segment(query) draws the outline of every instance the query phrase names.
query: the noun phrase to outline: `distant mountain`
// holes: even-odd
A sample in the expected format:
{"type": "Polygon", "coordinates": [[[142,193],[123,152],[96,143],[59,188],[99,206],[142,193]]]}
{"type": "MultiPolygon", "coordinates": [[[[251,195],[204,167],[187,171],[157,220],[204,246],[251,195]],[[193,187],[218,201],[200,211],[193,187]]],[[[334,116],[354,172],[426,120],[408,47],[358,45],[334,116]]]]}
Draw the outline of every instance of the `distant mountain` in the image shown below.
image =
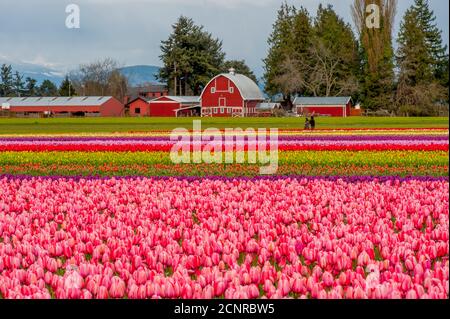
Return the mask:
{"type": "MultiPolygon", "coordinates": [[[[18,71],[24,78],[30,77],[36,79],[39,85],[40,84],[47,79],[59,86],[65,77],[65,73],[59,70],[45,66],[36,64],[21,62],[11,61],[4,59],[3,60],[0,55],[0,66],[3,64],[11,65],[13,69],[13,72],[18,71]]],[[[129,66],[118,69],[123,75],[127,77],[131,86],[136,86],[147,83],[152,83],[157,84],[160,82],[156,79],[156,75],[159,73],[160,67],[148,65],[139,65],[135,66],[129,66]]]]}
{"type": "Polygon", "coordinates": [[[138,65],[136,66],[130,66],[119,69],[122,74],[127,77],[129,82],[130,86],[137,86],[142,85],[147,83],[158,84],[160,83],[156,77],[159,72],[160,67],[156,66],[144,65],[138,65]]]}
{"type": "MultiPolygon", "coordinates": [[[[40,84],[47,79],[59,86],[65,77],[65,73],[59,70],[49,67],[36,64],[20,62],[10,61],[3,59],[0,55],[0,65],[4,64],[11,65],[13,69],[13,72],[18,71],[24,76],[24,81],[26,77],[34,78],[40,84]]],[[[137,86],[145,84],[162,84],[156,77],[161,68],[157,66],[147,65],[138,65],[134,66],[129,66],[118,69],[122,74],[128,78],[130,86],[137,86]]],[[[264,83],[262,79],[259,79],[258,84],[262,91],[264,91],[264,83]]]]}
{"type": "Polygon", "coordinates": [[[35,79],[40,84],[45,80],[51,80],[55,85],[59,86],[62,81],[63,81],[64,77],[64,73],[58,70],[48,67],[40,65],[28,63],[20,62],[13,62],[5,60],[0,59],[0,65],[4,64],[11,65],[14,73],[17,71],[23,75],[24,81],[28,77],[35,79]]]}

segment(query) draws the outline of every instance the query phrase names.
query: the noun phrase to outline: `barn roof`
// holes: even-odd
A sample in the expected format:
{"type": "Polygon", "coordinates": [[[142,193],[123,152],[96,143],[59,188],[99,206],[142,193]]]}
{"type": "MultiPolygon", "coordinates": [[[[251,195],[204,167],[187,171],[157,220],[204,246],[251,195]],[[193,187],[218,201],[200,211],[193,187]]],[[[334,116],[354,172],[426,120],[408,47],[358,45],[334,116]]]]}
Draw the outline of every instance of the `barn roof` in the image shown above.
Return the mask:
{"type": "Polygon", "coordinates": [[[307,105],[305,106],[312,105],[346,105],[351,101],[351,97],[296,97],[293,103],[295,105],[307,105]]]}
{"type": "Polygon", "coordinates": [[[130,99],[134,99],[140,96],[140,93],[163,93],[167,91],[167,86],[163,84],[147,84],[149,85],[145,85],[134,87],[129,88],[127,95],[130,96],[130,99]]]}
{"type": "Polygon", "coordinates": [[[4,104],[8,104],[13,107],[46,106],[100,106],[114,97],[108,96],[97,97],[91,96],[93,97],[11,97],[13,98],[4,97],[0,98],[0,105],[4,104]]]}
{"type": "Polygon", "coordinates": [[[145,97],[139,96],[135,98],[130,100],[127,104],[128,105],[138,100],[141,100],[147,103],[149,103],[157,98],[154,97],[150,98],[149,97],[145,97]]]}
{"type": "Polygon", "coordinates": [[[253,80],[246,76],[241,74],[228,73],[224,73],[220,75],[229,79],[236,85],[240,92],[244,100],[265,100],[265,97],[258,86],[253,80]]]}
{"type": "Polygon", "coordinates": [[[164,96],[164,97],[183,104],[184,103],[197,103],[200,101],[200,97],[198,96],[164,96]]]}
{"type": "Polygon", "coordinates": [[[257,110],[272,110],[280,106],[280,103],[258,103],[256,107],[257,110]]]}

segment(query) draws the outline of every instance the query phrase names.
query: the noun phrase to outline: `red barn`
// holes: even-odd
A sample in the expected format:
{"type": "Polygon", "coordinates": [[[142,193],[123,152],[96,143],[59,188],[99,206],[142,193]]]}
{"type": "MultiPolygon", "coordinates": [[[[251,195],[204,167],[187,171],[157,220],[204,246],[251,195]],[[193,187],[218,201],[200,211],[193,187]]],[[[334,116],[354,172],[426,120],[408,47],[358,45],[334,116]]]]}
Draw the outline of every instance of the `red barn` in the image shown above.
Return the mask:
{"type": "Polygon", "coordinates": [[[257,112],[257,105],[265,101],[265,97],[256,83],[245,75],[235,73],[234,69],[230,69],[230,73],[221,74],[215,77],[207,84],[202,93],[200,98],[201,102],[201,114],[205,117],[243,117],[256,116],[257,112]]]}
{"type": "Polygon", "coordinates": [[[130,103],[137,98],[140,97],[148,100],[168,95],[168,90],[165,84],[149,84],[144,86],[134,87],[130,88],[125,99],[125,104],[129,104],[130,103]]]}
{"type": "Polygon", "coordinates": [[[294,101],[294,106],[298,114],[307,116],[312,115],[326,116],[339,117],[347,117],[351,115],[351,111],[352,101],[351,97],[297,97],[294,101]]]}
{"type": "Polygon", "coordinates": [[[24,97],[0,98],[0,104],[3,110],[8,110],[9,113],[18,117],[39,117],[46,116],[51,114],[56,117],[82,116],[91,117],[116,117],[124,115],[124,105],[115,98],[110,96],[108,97],[96,97],[90,96],[88,97],[24,97]]]}
{"type": "Polygon", "coordinates": [[[165,96],[149,101],[150,107],[150,117],[171,117],[188,116],[192,116],[200,112],[199,97],[197,96],[165,96]]]}
{"type": "Polygon", "coordinates": [[[131,101],[126,105],[126,109],[127,109],[129,115],[135,117],[143,117],[150,116],[150,102],[152,99],[141,97],[137,97],[131,101]]]}

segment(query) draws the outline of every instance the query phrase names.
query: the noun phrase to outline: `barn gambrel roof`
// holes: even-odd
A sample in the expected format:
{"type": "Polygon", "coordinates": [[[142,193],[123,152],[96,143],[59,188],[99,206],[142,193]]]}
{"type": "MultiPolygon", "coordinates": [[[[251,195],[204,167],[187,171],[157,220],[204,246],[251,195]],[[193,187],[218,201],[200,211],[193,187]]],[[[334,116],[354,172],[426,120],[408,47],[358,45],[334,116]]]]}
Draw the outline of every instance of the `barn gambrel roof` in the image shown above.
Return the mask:
{"type": "Polygon", "coordinates": [[[241,74],[224,73],[215,77],[207,84],[206,88],[216,79],[221,76],[223,76],[227,78],[235,84],[244,100],[253,100],[264,101],[265,97],[258,86],[253,80],[246,76],[241,74]]]}

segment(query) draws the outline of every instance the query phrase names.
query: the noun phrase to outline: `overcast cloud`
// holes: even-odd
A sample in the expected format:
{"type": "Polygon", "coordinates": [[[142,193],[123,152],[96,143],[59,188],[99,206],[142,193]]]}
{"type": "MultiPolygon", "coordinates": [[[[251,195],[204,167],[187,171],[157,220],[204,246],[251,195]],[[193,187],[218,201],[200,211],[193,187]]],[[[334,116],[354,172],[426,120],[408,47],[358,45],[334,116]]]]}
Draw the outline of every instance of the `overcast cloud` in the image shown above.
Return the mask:
{"type": "MultiPolygon", "coordinates": [[[[281,0],[67,0],[0,0],[0,60],[34,63],[53,67],[63,70],[71,69],[78,64],[87,62],[108,56],[116,59],[125,65],[145,64],[150,65],[159,65],[160,42],[168,36],[171,30],[171,25],[182,14],[192,18],[215,36],[223,40],[223,46],[228,59],[245,59],[259,77],[263,72],[262,60],[266,55],[268,38],[281,0]],[[66,29],[65,24],[66,17],[65,8],[70,3],[79,4],[81,11],[81,29],[66,29]]],[[[303,5],[314,15],[319,3],[330,3],[345,20],[351,23],[350,10],[351,0],[289,0],[288,2],[297,6],[303,5]]],[[[429,0],[437,16],[438,25],[444,31],[443,35],[447,44],[449,34],[448,22],[449,0],[429,0]]],[[[406,8],[412,4],[414,0],[399,0],[399,8],[397,16],[397,28],[406,8]]]]}

